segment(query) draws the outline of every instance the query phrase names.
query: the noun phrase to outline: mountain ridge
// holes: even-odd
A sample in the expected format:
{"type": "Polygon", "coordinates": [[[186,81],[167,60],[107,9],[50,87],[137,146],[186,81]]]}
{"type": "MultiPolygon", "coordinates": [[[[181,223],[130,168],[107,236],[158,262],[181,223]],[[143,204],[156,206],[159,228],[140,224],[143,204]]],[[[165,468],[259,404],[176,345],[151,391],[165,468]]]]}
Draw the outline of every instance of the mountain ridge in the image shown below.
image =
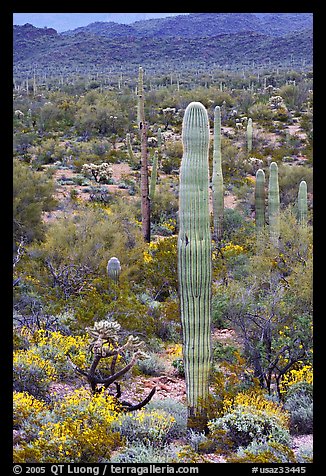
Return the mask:
{"type": "Polygon", "coordinates": [[[286,28],[286,34],[280,35],[287,25],[286,18],[277,23],[277,14],[272,14],[272,21],[268,23],[268,16],[257,18],[248,14],[190,14],[178,20],[178,16],[156,20],[148,20],[136,22],[132,25],[122,25],[112,22],[96,22],[85,27],[79,28],[73,33],[60,33],[50,28],[39,29],[29,24],[14,27],[14,65],[15,71],[31,69],[30,63],[54,69],[63,68],[67,69],[74,64],[87,69],[99,64],[106,68],[116,63],[126,64],[161,63],[174,62],[177,66],[185,62],[233,63],[246,64],[250,62],[263,63],[267,61],[279,64],[290,62],[293,58],[298,62],[312,63],[312,28],[309,14],[293,18],[293,14],[289,14],[288,20],[292,20],[292,28],[286,28]]]}

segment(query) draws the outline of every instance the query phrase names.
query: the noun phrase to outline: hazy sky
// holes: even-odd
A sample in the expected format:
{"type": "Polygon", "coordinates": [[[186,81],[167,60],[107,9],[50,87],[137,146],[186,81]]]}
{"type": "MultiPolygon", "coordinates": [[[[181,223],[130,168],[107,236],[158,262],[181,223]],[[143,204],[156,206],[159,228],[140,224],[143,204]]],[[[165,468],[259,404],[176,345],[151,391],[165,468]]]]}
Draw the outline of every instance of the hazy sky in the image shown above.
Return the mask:
{"type": "Polygon", "coordinates": [[[59,32],[87,25],[92,22],[101,21],[103,22],[112,21],[119,23],[129,24],[135,21],[146,19],[180,15],[185,13],[14,13],[13,20],[14,25],[22,25],[26,23],[29,23],[37,27],[43,27],[54,28],[59,32]]]}

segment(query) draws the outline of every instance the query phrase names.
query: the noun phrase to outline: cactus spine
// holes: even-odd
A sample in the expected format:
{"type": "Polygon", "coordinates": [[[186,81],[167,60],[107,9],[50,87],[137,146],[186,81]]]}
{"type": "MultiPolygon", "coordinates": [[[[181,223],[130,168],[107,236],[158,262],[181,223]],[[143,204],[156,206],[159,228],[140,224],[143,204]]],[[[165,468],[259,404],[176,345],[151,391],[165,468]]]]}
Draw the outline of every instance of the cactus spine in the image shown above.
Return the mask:
{"type": "Polygon", "coordinates": [[[278,170],[278,166],[276,162],[272,162],[270,165],[269,183],[268,190],[268,203],[269,225],[270,237],[273,244],[277,247],[280,233],[280,198],[279,193],[278,170]]]}
{"type": "Polygon", "coordinates": [[[256,173],[255,192],[255,220],[257,231],[262,230],[265,224],[265,174],[262,169],[258,169],[256,173]]]}
{"type": "Polygon", "coordinates": [[[298,198],[298,220],[300,224],[300,225],[304,226],[307,224],[308,214],[307,193],[307,185],[306,181],[302,180],[299,185],[298,198]]]}
{"type": "Polygon", "coordinates": [[[194,428],[205,428],[207,420],[205,406],[209,392],[209,375],[211,360],[211,343],[210,336],[211,314],[211,241],[209,203],[209,170],[208,165],[209,143],[209,124],[207,111],[200,102],[191,102],[185,110],[182,129],[183,154],[180,172],[179,207],[178,266],[179,289],[183,335],[183,347],[188,406],[188,426],[194,428]]]}
{"type": "Polygon", "coordinates": [[[118,283],[121,270],[121,267],[120,262],[117,257],[112,257],[108,262],[107,267],[107,271],[109,278],[113,280],[116,284],[118,283]]]}
{"type": "Polygon", "coordinates": [[[214,135],[213,158],[212,186],[213,198],[213,208],[214,230],[214,240],[220,240],[222,235],[223,229],[224,204],[223,181],[221,151],[221,114],[220,107],[216,106],[214,110],[214,135]]]}
{"type": "Polygon", "coordinates": [[[141,147],[141,204],[142,226],[142,233],[145,242],[150,242],[150,201],[149,194],[148,171],[147,148],[147,129],[145,120],[144,103],[143,78],[143,68],[139,67],[138,87],[137,91],[138,97],[138,106],[139,122],[138,124],[140,133],[141,147]]]}
{"type": "Polygon", "coordinates": [[[158,153],[157,149],[154,153],[152,169],[150,187],[150,200],[153,200],[155,195],[155,191],[157,178],[157,173],[158,157],[158,153]]]}
{"type": "Polygon", "coordinates": [[[249,154],[252,150],[252,145],[253,131],[252,120],[250,117],[248,120],[246,132],[247,134],[247,151],[249,154]]]}

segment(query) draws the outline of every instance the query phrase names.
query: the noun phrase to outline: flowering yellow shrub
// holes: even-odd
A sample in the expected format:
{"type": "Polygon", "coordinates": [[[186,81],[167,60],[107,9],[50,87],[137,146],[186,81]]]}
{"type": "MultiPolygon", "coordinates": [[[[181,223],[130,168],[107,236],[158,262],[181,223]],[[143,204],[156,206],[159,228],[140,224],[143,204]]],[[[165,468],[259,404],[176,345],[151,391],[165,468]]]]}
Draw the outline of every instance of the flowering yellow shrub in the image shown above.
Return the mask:
{"type": "Polygon", "coordinates": [[[300,382],[305,382],[312,385],[313,383],[313,369],[311,365],[307,364],[296,369],[295,368],[288,371],[283,377],[280,386],[280,392],[284,394],[293,385],[300,382]]]}
{"type": "Polygon", "coordinates": [[[237,394],[234,398],[228,398],[224,399],[223,404],[223,413],[230,413],[236,409],[236,408],[241,407],[244,412],[249,410],[259,414],[265,414],[269,416],[275,416],[282,424],[286,429],[289,424],[289,416],[287,412],[277,403],[267,399],[257,388],[255,391],[245,392],[241,392],[237,394]]]}
{"type": "Polygon", "coordinates": [[[14,427],[18,427],[25,421],[29,418],[31,418],[35,421],[39,416],[41,414],[47,411],[45,403],[37,399],[28,393],[26,392],[13,392],[13,423],[14,427]]]}
{"type": "Polygon", "coordinates": [[[244,252],[244,248],[242,246],[234,244],[231,242],[223,246],[222,250],[225,257],[235,256],[244,252]]]}
{"type": "Polygon", "coordinates": [[[52,352],[55,351],[55,360],[58,362],[67,360],[66,353],[73,354],[75,364],[80,367],[84,367],[86,364],[87,355],[88,337],[87,335],[82,336],[62,335],[59,331],[49,332],[42,329],[34,333],[32,340],[37,346],[39,351],[44,350],[46,354],[46,348],[52,349],[52,352]]]}
{"type": "Polygon", "coordinates": [[[38,430],[36,438],[31,442],[22,444],[14,449],[14,462],[37,462],[41,463],[70,462],[98,462],[102,459],[109,458],[112,450],[122,445],[123,441],[119,433],[112,429],[112,423],[117,420],[119,413],[119,408],[112,397],[101,393],[94,396],[85,389],[77,389],[56,402],[48,418],[43,420],[38,430]]]}
{"type": "Polygon", "coordinates": [[[118,421],[118,427],[122,435],[123,435],[130,441],[141,441],[144,443],[150,443],[155,445],[163,443],[168,437],[169,433],[172,430],[176,420],[172,415],[162,410],[148,410],[144,407],[143,409],[131,414],[121,414],[118,421]]]}
{"type": "Polygon", "coordinates": [[[16,350],[13,355],[13,362],[14,372],[21,374],[21,378],[23,378],[24,372],[29,366],[31,369],[40,370],[42,374],[44,379],[50,380],[54,381],[56,377],[56,372],[55,368],[51,362],[41,357],[36,351],[36,347],[31,347],[30,349],[24,350],[16,350]]]}

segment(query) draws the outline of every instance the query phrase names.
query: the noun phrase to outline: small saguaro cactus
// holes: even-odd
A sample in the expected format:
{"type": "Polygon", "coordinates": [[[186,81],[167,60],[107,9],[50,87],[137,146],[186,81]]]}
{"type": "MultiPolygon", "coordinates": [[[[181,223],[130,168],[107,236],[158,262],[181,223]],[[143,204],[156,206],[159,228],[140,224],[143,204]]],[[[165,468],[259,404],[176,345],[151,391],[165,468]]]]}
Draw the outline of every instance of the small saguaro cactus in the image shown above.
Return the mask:
{"type": "Polygon", "coordinates": [[[121,265],[119,259],[115,257],[111,257],[113,258],[110,258],[107,264],[107,271],[109,278],[113,280],[116,284],[118,283],[121,271],[121,265]]]}
{"type": "Polygon", "coordinates": [[[192,102],[187,107],[184,114],[182,129],[183,155],[180,172],[179,205],[178,267],[179,289],[182,327],[183,331],[183,352],[188,408],[188,427],[202,430],[206,428],[207,418],[206,406],[209,393],[209,375],[211,363],[211,278],[212,274],[211,265],[211,241],[209,203],[209,168],[208,164],[209,146],[209,123],[207,111],[200,102],[192,102]]]}
{"type": "Polygon", "coordinates": [[[306,181],[302,180],[299,185],[298,198],[298,221],[300,225],[305,226],[307,224],[308,214],[307,193],[307,185],[306,181]]]}
{"type": "Polygon", "coordinates": [[[278,166],[276,162],[271,162],[270,167],[268,193],[268,206],[269,226],[270,238],[272,242],[277,247],[280,233],[280,198],[279,191],[278,170],[278,166]]]}
{"type": "Polygon", "coordinates": [[[252,150],[253,131],[252,119],[250,117],[248,120],[246,132],[247,136],[247,151],[249,154],[252,150]]]}
{"type": "Polygon", "coordinates": [[[214,230],[214,240],[220,240],[222,235],[223,229],[224,205],[223,175],[222,172],[221,145],[221,115],[220,106],[216,106],[214,110],[214,132],[213,155],[212,189],[214,230]]]}
{"type": "Polygon", "coordinates": [[[130,133],[127,133],[126,136],[126,142],[128,154],[131,162],[134,163],[135,161],[135,159],[132,148],[131,143],[130,133]]]}
{"type": "Polygon", "coordinates": [[[258,169],[256,173],[255,192],[255,220],[257,231],[261,230],[265,224],[265,174],[262,169],[258,169]]]}
{"type": "Polygon", "coordinates": [[[154,199],[156,186],[157,176],[158,157],[158,153],[157,149],[154,153],[152,169],[150,185],[150,192],[149,197],[150,195],[150,200],[152,200],[154,199]]]}

